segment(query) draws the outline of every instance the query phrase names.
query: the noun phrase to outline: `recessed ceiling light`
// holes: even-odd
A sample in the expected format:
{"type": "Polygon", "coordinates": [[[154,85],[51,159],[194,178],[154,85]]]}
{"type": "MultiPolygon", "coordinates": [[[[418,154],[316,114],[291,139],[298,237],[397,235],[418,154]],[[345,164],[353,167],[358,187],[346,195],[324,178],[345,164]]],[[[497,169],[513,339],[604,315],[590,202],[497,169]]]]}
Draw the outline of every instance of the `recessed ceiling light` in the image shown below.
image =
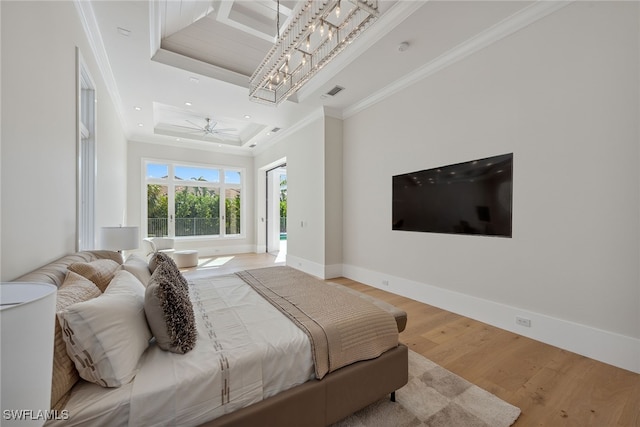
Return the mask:
{"type": "Polygon", "coordinates": [[[185,102],[186,107],[187,106],[191,106],[193,104],[190,102],[185,102]]]}
{"type": "Polygon", "coordinates": [[[272,134],[269,132],[267,132],[266,135],[269,136],[272,134]]]}
{"type": "Polygon", "coordinates": [[[117,30],[119,34],[127,37],[130,35],[131,31],[127,29],[121,27],[117,27],[117,30]]]}
{"type": "Polygon", "coordinates": [[[134,109],[137,111],[141,111],[142,108],[138,106],[134,106],[134,109]]]}
{"type": "Polygon", "coordinates": [[[176,138],[176,142],[177,140],[178,142],[182,140],[180,138],[176,138]]]}
{"type": "Polygon", "coordinates": [[[244,117],[245,119],[249,119],[252,117],[249,115],[245,115],[244,117]]]}
{"type": "Polygon", "coordinates": [[[143,123],[138,123],[138,127],[143,127],[143,123]]]}
{"type": "Polygon", "coordinates": [[[199,81],[199,79],[195,77],[190,77],[189,80],[194,83],[198,83],[199,81]]]}

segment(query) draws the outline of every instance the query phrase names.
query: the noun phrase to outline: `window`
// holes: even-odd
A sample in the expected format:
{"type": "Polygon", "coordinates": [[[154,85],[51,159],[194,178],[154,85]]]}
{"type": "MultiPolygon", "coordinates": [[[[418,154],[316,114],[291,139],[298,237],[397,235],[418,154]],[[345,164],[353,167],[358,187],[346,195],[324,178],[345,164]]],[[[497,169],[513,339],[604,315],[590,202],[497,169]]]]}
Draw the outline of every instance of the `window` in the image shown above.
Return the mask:
{"type": "Polygon", "coordinates": [[[242,183],[243,171],[239,169],[220,167],[165,163],[150,161],[145,161],[147,237],[176,237],[213,236],[218,237],[242,235],[242,183]]]}
{"type": "Polygon", "coordinates": [[[96,160],[96,138],[95,134],[96,120],[96,96],[95,85],[79,50],[76,47],[77,75],[77,113],[78,117],[77,146],[77,235],[76,250],[89,250],[94,249],[95,243],[95,190],[96,160]]]}

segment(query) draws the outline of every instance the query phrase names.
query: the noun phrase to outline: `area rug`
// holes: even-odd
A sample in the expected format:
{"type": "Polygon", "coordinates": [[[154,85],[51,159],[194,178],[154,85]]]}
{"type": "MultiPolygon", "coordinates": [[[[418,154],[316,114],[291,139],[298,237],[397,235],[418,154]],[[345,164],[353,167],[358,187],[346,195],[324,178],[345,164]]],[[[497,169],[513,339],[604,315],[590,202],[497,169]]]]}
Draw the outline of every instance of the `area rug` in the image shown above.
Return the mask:
{"type": "Polygon", "coordinates": [[[520,409],[456,375],[418,354],[409,350],[409,383],[396,392],[396,402],[392,402],[387,398],[381,400],[337,423],[332,427],[398,427],[402,426],[465,427],[496,427],[512,425],[521,413],[520,409]]]}

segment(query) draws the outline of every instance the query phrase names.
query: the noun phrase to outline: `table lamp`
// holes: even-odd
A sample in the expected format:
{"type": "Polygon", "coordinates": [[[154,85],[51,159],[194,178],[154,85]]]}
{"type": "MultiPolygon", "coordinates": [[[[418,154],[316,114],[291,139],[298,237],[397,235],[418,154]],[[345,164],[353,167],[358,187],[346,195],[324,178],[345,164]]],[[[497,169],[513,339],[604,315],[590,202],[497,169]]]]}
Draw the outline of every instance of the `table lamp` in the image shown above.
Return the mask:
{"type": "Polygon", "coordinates": [[[101,248],[103,249],[121,252],[122,250],[137,249],[139,245],[139,226],[119,226],[117,227],[101,227],[101,248]]]}

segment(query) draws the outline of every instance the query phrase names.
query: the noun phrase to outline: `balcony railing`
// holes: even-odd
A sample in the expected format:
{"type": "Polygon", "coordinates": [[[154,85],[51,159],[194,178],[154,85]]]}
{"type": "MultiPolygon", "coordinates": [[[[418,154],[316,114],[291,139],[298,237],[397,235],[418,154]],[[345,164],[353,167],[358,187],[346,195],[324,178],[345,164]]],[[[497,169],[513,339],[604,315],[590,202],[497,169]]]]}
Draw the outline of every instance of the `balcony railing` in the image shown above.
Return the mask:
{"type": "MultiPolygon", "coordinates": [[[[220,222],[218,218],[176,218],[175,223],[175,236],[191,236],[220,235],[220,222]]],[[[159,237],[168,236],[168,218],[148,218],[147,228],[149,237],[159,237]]],[[[233,224],[227,224],[227,234],[234,234],[234,232],[239,232],[239,228],[234,220],[233,224]]],[[[287,233],[286,217],[280,217],[280,233],[287,233]]]]}
{"type": "MultiPolygon", "coordinates": [[[[175,223],[175,236],[191,236],[216,235],[220,235],[220,222],[218,218],[176,218],[175,223]]],[[[168,235],[168,218],[148,218],[148,224],[147,228],[149,237],[160,237],[168,235]]]]}

